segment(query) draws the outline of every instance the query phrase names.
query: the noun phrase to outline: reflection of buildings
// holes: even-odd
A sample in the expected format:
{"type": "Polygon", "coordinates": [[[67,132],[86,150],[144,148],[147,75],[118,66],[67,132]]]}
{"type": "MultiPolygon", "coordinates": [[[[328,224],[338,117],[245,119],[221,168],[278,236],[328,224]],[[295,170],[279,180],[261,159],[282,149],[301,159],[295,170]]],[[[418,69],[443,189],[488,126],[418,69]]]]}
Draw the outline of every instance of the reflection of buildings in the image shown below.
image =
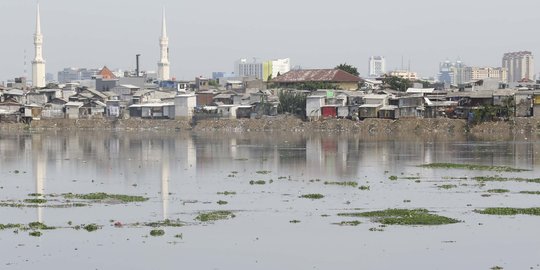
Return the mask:
{"type": "MultiPolygon", "coordinates": [[[[36,186],[35,193],[38,194],[45,194],[45,187],[46,167],[47,159],[44,153],[43,141],[43,137],[40,135],[34,135],[32,144],[33,151],[32,151],[35,158],[35,163],[34,170],[36,186]]],[[[43,222],[43,208],[38,205],[37,210],[37,222],[43,222]]]]}
{"type": "Polygon", "coordinates": [[[170,162],[169,146],[167,142],[163,142],[163,148],[161,162],[162,160],[161,181],[162,206],[163,214],[163,218],[164,220],[168,219],[169,194],[169,188],[170,162]]]}

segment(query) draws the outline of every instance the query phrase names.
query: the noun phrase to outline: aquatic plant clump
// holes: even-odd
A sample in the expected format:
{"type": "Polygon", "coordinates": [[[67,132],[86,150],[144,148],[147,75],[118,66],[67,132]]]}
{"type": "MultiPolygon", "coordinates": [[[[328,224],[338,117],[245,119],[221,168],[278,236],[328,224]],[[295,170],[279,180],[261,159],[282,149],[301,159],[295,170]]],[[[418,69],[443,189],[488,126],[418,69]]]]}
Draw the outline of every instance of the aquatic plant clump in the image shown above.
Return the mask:
{"type": "Polygon", "coordinates": [[[214,212],[202,213],[200,214],[194,219],[203,222],[215,221],[219,220],[223,220],[231,218],[233,218],[236,216],[230,211],[212,211],[214,212]]]}
{"type": "Polygon", "coordinates": [[[156,237],[165,235],[165,231],[161,229],[153,229],[155,230],[151,230],[150,233],[151,236],[156,237]]]}
{"type": "Polygon", "coordinates": [[[362,222],[354,220],[356,221],[344,221],[337,223],[333,223],[334,225],[345,226],[357,226],[361,224],[361,223],[362,222]]]}
{"type": "Polygon", "coordinates": [[[324,198],[324,195],[320,194],[304,194],[306,195],[301,195],[300,198],[313,199],[311,200],[320,199],[324,198]]]}
{"type": "Polygon", "coordinates": [[[520,194],[535,195],[540,195],[540,191],[521,191],[520,194]]]}
{"type": "Polygon", "coordinates": [[[474,177],[473,179],[480,182],[504,182],[513,181],[518,182],[535,183],[539,183],[540,185],[540,178],[509,178],[498,176],[480,176],[478,177],[474,177]]]}
{"type": "Polygon", "coordinates": [[[423,168],[444,169],[453,169],[476,170],[491,171],[508,172],[519,172],[528,171],[528,170],[509,167],[507,166],[491,166],[485,165],[465,164],[443,163],[433,163],[429,164],[426,164],[418,166],[423,168]]]}
{"type": "Polygon", "coordinates": [[[47,203],[47,200],[38,198],[34,198],[32,199],[25,199],[24,201],[25,203],[34,204],[43,204],[47,203]]]}
{"type": "Polygon", "coordinates": [[[186,224],[185,223],[179,220],[172,220],[166,219],[166,220],[155,222],[153,222],[145,223],[145,226],[152,227],[182,227],[186,224]]]}
{"type": "Polygon", "coordinates": [[[437,186],[441,189],[453,189],[458,187],[457,185],[448,184],[439,186],[437,186]]]}
{"type": "Polygon", "coordinates": [[[501,207],[503,208],[487,208],[483,210],[475,210],[474,212],[481,214],[490,215],[504,215],[508,216],[521,215],[529,215],[540,216],[540,207],[530,208],[507,208],[501,207]]]}
{"type": "Polygon", "coordinates": [[[258,180],[256,181],[252,180],[248,183],[250,183],[250,185],[265,185],[266,183],[266,181],[262,180],[258,180]]]}
{"type": "Polygon", "coordinates": [[[117,194],[98,193],[82,194],[77,194],[67,193],[69,194],[64,194],[64,198],[69,199],[91,200],[92,201],[115,201],[124,203],[135,202],[143,202],[148,200],[148,198],[140,196],[123,195],[117,194]]]}
{"type": "Polygon", "coordinates": [[[238,194],[234,191],[225,191],[223,192],[217,192],[218,195],[223,195],[227,196],[231,195],[235,195],[238,194]]]}
{"type": "Polygon", "coordinates": [[[325,185],[333,185],[344,186],[357,187],[359,183],[355,182],[349,181],[351,182],[324,182],[325,185]]]}
{"type": "Polygon", "coordinates": [[[510,191],[506,189],[492,189],[490,190],[486,191],[489,193],[509,193],[510,191]]]}
{"type": "Polygon", "coordinates": [[[90,224],[86,225],[82,228],[89,232],[97,231],[97,230],[101,228],[96,224],[90,224]]]}
{"type": "Polygon", "coordinates": [[[454,219],[430,213],[425,209],[415,209],[411,210],[405,209],[386,209],[388,210],[357,213],[341,213],[337,216],[358,217],[366,217],[373,218],[377,222],[387,225],[438,225],[453,224],[461,221],[454,219]]]}

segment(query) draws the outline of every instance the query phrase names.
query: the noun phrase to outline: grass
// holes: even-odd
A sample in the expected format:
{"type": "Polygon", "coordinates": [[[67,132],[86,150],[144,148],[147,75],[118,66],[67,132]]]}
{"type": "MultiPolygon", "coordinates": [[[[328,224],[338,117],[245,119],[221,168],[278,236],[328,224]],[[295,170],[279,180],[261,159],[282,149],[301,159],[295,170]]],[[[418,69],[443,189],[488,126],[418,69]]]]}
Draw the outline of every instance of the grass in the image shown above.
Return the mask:
{"type": "Polygon", "coordinates": [[[148,200],[148,198],[140,196],[136,196],[116,194],[109,194],[100,192],[102,193],[79,194],[71,194],[73,193],[63,194],[64,198],[69,199],[91,200],[92,201],[112,201],[125,203],[134,202],[143,202],[148,200]]]}
{"type": "Polygon", "coordinates": [[[335,185],[344,186],[357,187],[359,183],[355,182],[349,181],[351,182],[324,182],[325,185],[335,185]]]}
{"type": "Polygon", "coordinates": [[[532,183],[536,183],[540,184],[540,178],[509,178],[497,176],[481,176],[477,177],[472,178],[477,181],[484,182],[505,182],[512,181],[521,182],[532,183]]]}
{"type": "Polygon", "coordinates": [[[157,237],[165,235],[165,231],[161,229],[154,229],[150,231],[150,235],[154,237],[157,237]]]}
{"type": "Polygon", "coordinates": [[[438,188],[443,189],[453,189],[458,187],[457,185],[447,184],[439,186],[438,187],[438,188]]]}
{"type": "Polygon", "coordinates": [[[42,235],[43,234],[39,231],[33,231],[28,233],[30,234],[28,235],[35,237],[41,237],[42,235]]]}
{"type": "Polygon", "coordinates": [[[250,183],[250,185],[265,185],[266,183],[266,181],[262,180],[258,180],[256,181],[252,180],[248,183],[250,183]]]}
{"type": "Polygon", "coordinates": [[[33,222],[28,224],[28,228],[32,229],[33,230],[53,230],[57,228],[49,226],[48,226],[43,223],[39,222],[33,222]]]}
{"type": "Polygon", "coordinates": [[[520,194],[536,195],[540,195],[540,191],[521,191],[520,194]]]}
{"type": "Polygon", "coordinates": [[[493,189],[486,191],[489,193],[509,193],[510,191],[511,190],[503,189],[493,189]]]}
{"type": "Polygon", "coordinates": [[[236,217],[235,216],[231,211],[211,211],[213,212],[201,213],[194,219],[202,222],[207,222],[221,220],[232,218],[236,217]]]}
{"type": "Polygon", "coordinates": [[[236,195],[237,193],[233,191],[225,191],[223,192],[217,192],[218,195],[223,195],[227,196],[232,195],[236,195]]]}
{"type": "Polygon", "coordinates": [[[96,224],[90,224],[86,225],[82,228],[89,232],[97,231],[97,230],[101,228],[96,224]]]}
{"type": "Polygon", "coordinates": [[[361,222],[359,221],[344,221],[337,223],[333,223],[334,225],[345,226],[357,226],[361,224],[361,222]]]}
{"type": "Polygon", "coordinates": [[[31,199],[25,199],[24,201],[25,203],[36,204],[43,204],[47,203],[47,200],[38,198],[33,198],[31,199]]]}
{"type": "Polygon", "coordinates": [[[429,213],[429,211],[425,209],[414,209],[410,210],[406,209],[386,209],[388,210],[377,211],[358,213],[341,213],[337,216],[358,217],[366,217],[373,218],[377,222],[387,225],[440,225],[451,224],[461,222],[458,220],[454,219],[429,213]]]}
{"type": "Polygon", "coordinates": [[[179,220],[174,220],[164,219],[166,220],[155,222],[145,223],[146,226],[157,228],[158,227],[182,227],[186,224],[185,223],[179,220]]]}
{"type": "Polygon", "coordinates": [[[320,199],[324,198],[324,195],[320,194],[304,194],[306,195],[301,195],[300,198],[313,199],[311,200],[320,199]]]}
{"type": "Polygon", "coordinates": [[[481,214],[490,215],[504,215],[508,216],[521,215],[529,215],[540,216],[540,207],[535,207],[537,208],[487,208],[483,210],[475,210],[474,212],[481,214]]]}
{"type": "Polygon", "coordinates": [[[490,171],[509,172],[519,172],[528,171],[528,170],[509,167],[507,166],[492,166],[484,165],[466,164],[444,163],[433,163],[429,164],[426,164],[418,166],[423,168],[446,169],[454,169],[477,170],[490,171]]]}

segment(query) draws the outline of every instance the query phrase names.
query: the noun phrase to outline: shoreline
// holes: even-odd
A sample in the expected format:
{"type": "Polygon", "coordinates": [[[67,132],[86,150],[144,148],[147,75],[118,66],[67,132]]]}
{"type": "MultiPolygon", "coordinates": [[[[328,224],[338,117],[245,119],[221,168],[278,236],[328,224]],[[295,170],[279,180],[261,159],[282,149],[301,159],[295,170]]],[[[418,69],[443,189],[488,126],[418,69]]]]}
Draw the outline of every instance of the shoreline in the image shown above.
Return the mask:
{"type": "Polygon", "coordinates": [[[228,119],[212,120],[203,120],[195,123],[185,120],[165,120],[135,119],[119,120],[97,119],[79,119],[75,120],[61,119],[35,120],[30,125],[19,123],[0,123],[0,130],[4,131],[93,130],[120,131],[140,131],[147,130],[170,131],[221,132],[283,132],[298,133],[315,132],[348,133],[391,137],[416,135],[417,136],[472,136],[478,138],[494,139],[503,138],[522,137],[526,139],[532,139],[540,136],[540,119],[528,118],[516,118],[509,121],[486,122],[469,126],[465,120],[440,118],[432,119],[401,119],[397,120],[375,119],[367,119],[357,122],[345,119],[329,119],[311,122],[306,122],[292,116],[283,116],[258,119],[246,119],[232,120],[228,119]]]}

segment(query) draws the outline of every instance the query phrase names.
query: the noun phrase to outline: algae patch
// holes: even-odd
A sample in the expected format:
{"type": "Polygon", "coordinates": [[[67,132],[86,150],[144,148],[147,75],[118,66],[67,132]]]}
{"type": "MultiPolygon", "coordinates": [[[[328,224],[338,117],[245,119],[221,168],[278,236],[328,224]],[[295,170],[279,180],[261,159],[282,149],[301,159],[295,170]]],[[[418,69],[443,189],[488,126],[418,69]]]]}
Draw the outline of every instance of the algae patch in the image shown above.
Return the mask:
{"type": "Polygon", "coordinates": [[[100,193],[78,194],[71,194],[73,193],[63,194],[65,199],[72,199],[87,200],[101,202],[119,202],[123,203],[138,202],[144,202],[148,200],[148,198],[140,196],[136,196],[116,194],[109,194],[101,192],[100,193]]]}
{"type": "Polygon", "coordinates": [[[320,199],[324,198],[324,195],[320,194],[304,194],[306,195],[301,195],[300,198],[313,199],[311,200],[320,199]]]}
{"type": "Polygon", "coordinates": [[[454,219],[430,213],[427,209],[414,209],[410,210],[406,209],[387,209],[387,210],[367,212],[357,213],[341,213],[337,216],[356,217],[363,217],[372,218],[376,222],[387,225],[438,225],[453,224],[461,221],[454,219]]]}
{"type": "Polygon", "coordinates": [[[487,208],[483,210],[475,210],[474,212],[481,214],[490,215],[504,215],[508,216],[519,215],[529,215],[540,216],[540,207],[530,208],[515,208],[503,207],[500,207],[496,208],[487,208]]]}
{"type": "Polygon", "coordinates": [[[194,219],[202,222],[205,222],[221,220],[232,218],[236,217],[235,216],[232,211],[211,211],[213,212],[201,213],[194,219]]]}
{"type": "Polygon", "coordinates": [[[453,169],[476,170],[489,171],[510,172],[518,172],[529,171],[524,169],[514,168],[506,166],[491,166],[485,165],[465,164],[443,163],[432,163],[430,164],[426,164],[418,166],[419,167],[425,168],[442,169],[453,169]]]}

